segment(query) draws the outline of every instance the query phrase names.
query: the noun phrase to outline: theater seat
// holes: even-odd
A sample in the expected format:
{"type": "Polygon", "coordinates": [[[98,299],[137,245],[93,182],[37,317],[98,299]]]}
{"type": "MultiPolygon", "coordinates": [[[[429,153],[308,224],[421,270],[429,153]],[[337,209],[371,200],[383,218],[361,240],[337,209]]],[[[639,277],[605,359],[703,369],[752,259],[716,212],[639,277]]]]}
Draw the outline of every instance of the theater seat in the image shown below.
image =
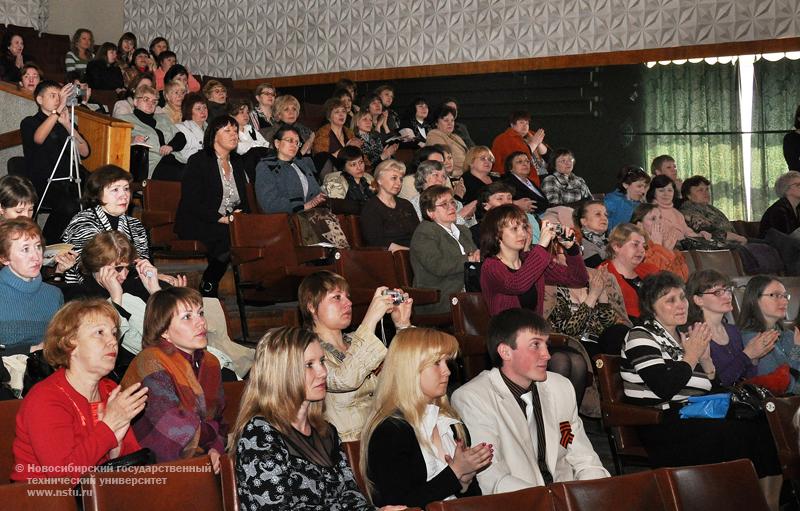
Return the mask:
{"type": "Polygon", "coordinates": [[[181,183],[167,181],[147,180],[143,188],[143,201],[144,207],[141,220],[144,225],[149,231],[150,241],[153,251],[153,255],[162,258],[201,258],[205,259],[205,246],[197,240],[180,240],[174,232],[175,218],[181,195],[181,183]]]}
{"type": "Polygon", "coordinates": [[[490,317],[488,309],[480,292],[463,292],[451,295],[451,310],[453,325],[453,332],[459,344],[459,377],[461,382],[465,383],[490,366],[490,361],[486,345],[486,339],[490,317]]]}
{"type": "Polygon", "coordinates": [[[238,511],[239,505],[234,466],[234,462],[228,453],[220,457],[220,471],[221,487],[223,506],[223,511],[238,511]]]}
{"type": "Polygon", "coordinates": [[[184,460],[158,464],[137,474],[137,484],[131,484],[128,479],[133,476],[131,470],[103,472],[92,471],[82,478],[81,487],[84,493],[82,498],[85,511],[173,511],[178,510],[207,511],[219,511],[223,505],[220,477],[214,474],[208,455],[184,460]]]}
{"type": "Polygon", "coordinates": [[[65,485],[31,484],[16,483],[14,484],[0,484],[0,508],[7,510],[20,511],[78,511],[77,499],[71,492],[71,487],[65,485]]]}
{"type": "Polygon", "coordinates": [[[15,435],[16,416],[23,400],[8,400],[0,401],[0,484],[4,484],[9,482],[14,460],[12,447],[15,435]]]}
{"type": "Polygon", "coordinates": [[[233,382],[223,382],[223,388],[225,403],[225,408],[223,412],[223,418],[227,424],[230,432],[232,433],[238,413],[243,392],[247,383],[246,381],[237,381],[233,382]]]}
{"type": "Polygon", "coordinates": [[[656,409],[633,405],[624,402],[624,390],[620,373],[621,357],[612,355],[601,354],[595,358],[595,372],[598,379],[600,394],[603,425],[607,432],[617,475],[623,474],[623,461],[629,458],[639,464],[647,464],[647,455],[639,439],[635,426],[651,424],[657,424],[660,420],[661,412],[656,409]]]}
{"type": "Polygon", "coordinates": [[[793,424],[794,415],[800,408],[800,396],[779,398],[769,398],[765,407],[767,419],[777,451],[784,479],[800,482],[800,451],[798,447],[798,433],[793,424]]]}
{"type": "Polygon", "coordinates": [[[675,509],[671,505],[671,496],[658,481],[656,472],[648,470],[642,472],[601,479],[569,482],[551,485],[556,509],[574,511],[593,511],[598,509],[619,510],[664,511],[675,509]]]}
{"type": "Polygon", "coordinates": [[[668,481],[672,496],[675,500],[675,508],[684,511],[706,511],[710,509],[730,510],[767,511],[769,508],[759,485],[757,475],[751,461],[744,459],[729,462],[677,468],[661,469],[668,481]]]}
{"type": "Polygon", "coordinates": [[[426,511],[556,511],[552,491],[547,487],[534,487],[517,491],[477,497],[469,497],[451,500],[432,502],[425,507],[426,511]]]}
{"type": "Polygon", "coordinates": [[[737,254],[729,250],[698,250],[696,251],[689,251],[689,255],[693,258],[696,270],[713,269],[718,271],[730,277],[736,277],[745,275],[741,262],[737,254]]]}

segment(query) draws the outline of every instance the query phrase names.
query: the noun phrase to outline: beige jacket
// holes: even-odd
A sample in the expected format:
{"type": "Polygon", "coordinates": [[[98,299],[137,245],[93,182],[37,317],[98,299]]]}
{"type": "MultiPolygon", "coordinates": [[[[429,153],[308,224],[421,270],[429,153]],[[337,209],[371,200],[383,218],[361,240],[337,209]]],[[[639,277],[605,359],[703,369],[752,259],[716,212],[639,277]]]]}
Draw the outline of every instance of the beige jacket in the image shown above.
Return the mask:
{"type": "Polygon", "coordinates": [[[347,352],[342,353],[331,344],[323,340],[321,344],[326,353],[326,363],[328,370],[327,384],[328,388],[325,400],[326,412],[326,420],[335,426],[343,442],[359,440],[362,429],[372,408],[373,394],[377,385],[378,376],[373,373],[383,361],[387,352],[386,346],[374,334],[371,330],[362,325],[355,332],[345,335],[345,340],[351,341],[347,352]]]}

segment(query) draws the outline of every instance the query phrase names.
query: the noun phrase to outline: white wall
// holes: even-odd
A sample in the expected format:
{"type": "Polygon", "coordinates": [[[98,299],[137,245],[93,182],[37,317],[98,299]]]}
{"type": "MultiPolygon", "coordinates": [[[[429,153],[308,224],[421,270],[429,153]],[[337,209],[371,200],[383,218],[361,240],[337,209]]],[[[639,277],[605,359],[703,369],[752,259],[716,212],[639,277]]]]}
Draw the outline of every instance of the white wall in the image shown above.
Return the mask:
{"type": "Polygon", "coordinates": [[[123,0],[42,0],[48,3],[49,16],[44,31],[52,33],[72,35],[77,28],[87,28],[93,31],[96,45],[107,41],[117,43],[123,32],[124,16],[123,0]]]}
{"type": "Polygon", "coordinates": [[[272,76],[286,76],[349,70],[564,55],[767,39],[800,36],[800,10],[797,0],[369,0],[185,0],[125,0],[125,27],[144,41],[156,36],[166,36],[182,62],[196,73],[229,76],[238,79],[272,76]]]}

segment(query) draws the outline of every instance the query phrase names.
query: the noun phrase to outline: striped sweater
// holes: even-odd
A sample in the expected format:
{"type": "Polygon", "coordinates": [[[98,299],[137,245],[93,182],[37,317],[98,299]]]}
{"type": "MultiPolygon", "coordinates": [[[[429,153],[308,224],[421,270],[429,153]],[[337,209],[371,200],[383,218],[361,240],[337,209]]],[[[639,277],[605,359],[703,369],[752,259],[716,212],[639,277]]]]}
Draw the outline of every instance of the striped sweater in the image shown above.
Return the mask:
{"type": "MultiPolygon", "coordinates": [[[[84,245],[98,233],[112,230],[112,225],[105,210],[100,205],[82,211],[75,215],[69,223],[62,236],[62,242],[74,244],[74,251],[80,253],[84,245]]],[[[130,239],[134,246],[139,257],[150,259],[149,242],[147,232],[139,219],[122,214],[118,219],[117,230],[130,239]]],[[[65,273],[65,282],[70,283],[78,283],[83,280],[79,272],[79,264],[76,264],[65,273]]]]}
{"type": "Polygon", "coordinates": [[[687,401],[688,397],[706,394],[711,388],[711,382],[699,364],[693,368],[683,360],[684,351],[680,342],[676,340],[655,320],[646,320],[642,326],[635,327],[627,334],[622,353],[622,364],[621,371],[626,399],[630,403],[645,406],[652,406],[663,409],[669,408],[670,403],[687,401]]]}

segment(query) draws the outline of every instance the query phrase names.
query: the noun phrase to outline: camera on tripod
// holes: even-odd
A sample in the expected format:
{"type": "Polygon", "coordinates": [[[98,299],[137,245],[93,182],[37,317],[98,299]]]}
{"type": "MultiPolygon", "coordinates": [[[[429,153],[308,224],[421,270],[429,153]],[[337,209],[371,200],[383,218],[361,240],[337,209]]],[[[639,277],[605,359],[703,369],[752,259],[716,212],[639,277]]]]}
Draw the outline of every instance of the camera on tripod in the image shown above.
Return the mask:
{"type": "Polygon", "coordinates": [[[86,92],[83,87],[79,84],[74,84],[72,91],[68,97],[66,102],[66,106],[77,106],[81,104],[86,92]]]}

